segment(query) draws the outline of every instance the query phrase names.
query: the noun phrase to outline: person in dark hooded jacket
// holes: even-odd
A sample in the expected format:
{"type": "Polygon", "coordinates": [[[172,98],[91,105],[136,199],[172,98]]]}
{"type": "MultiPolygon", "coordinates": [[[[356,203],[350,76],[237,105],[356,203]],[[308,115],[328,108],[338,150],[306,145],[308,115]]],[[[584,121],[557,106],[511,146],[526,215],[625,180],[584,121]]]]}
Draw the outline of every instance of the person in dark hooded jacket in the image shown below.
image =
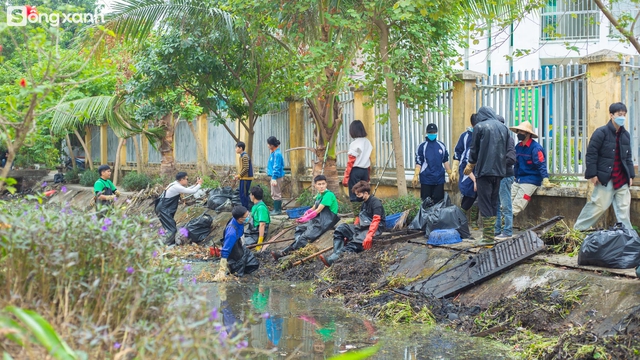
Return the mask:
{"type": "Polygon", "coordinates": [[[481,242],[485,244],[491,244],[495,241],[494,230],[499,200],[499,192],[501,180],[507,175],[507,167],[515,164],[515,149],[512,142],[509,142],[509,129],[497,119],[496,115],[492,108],[484,106],[477,111],[477,123],[474,127],[468,163],[464,170],[464,174],[468,176],[471,172],[475,172],[477,187],[478,204],[483,220],[483,236],[481,242]]]}

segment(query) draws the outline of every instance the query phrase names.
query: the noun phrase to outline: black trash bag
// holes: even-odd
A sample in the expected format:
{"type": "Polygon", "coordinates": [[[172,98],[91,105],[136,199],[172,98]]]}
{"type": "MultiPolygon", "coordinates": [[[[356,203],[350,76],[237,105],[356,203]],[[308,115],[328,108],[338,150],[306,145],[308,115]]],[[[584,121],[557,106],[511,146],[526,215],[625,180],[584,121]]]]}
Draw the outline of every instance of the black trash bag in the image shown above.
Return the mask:
{"type": "Polygon", "coordinates": [[[195,243],[199,243],[205,240],[211,231],[211,225],[213,221],[213,217],[207,213],[203,213],[200,217],[193,219],[187,223],[185,227],[188,232],[188,237],[191,242],[195,243]]]}
{"type": "MultiPolygon", "coordinates": [[[[231,201],[233,205],[234,206],[238,205],[242,205],[240,197],[239,187],[238,189],[235,189],[232,194],[231,201]]],[[[249,210],[248,208],[247,210],[249,210]]]]}
{"type": "MultiPolygon", "coordinates": [[[[226,187],[222,188],[217,188],[211,191],[209,198],[207,202],[207,207],[212,210],[219,211],[230,211],[234,204],[233,200],[235,195],[233,189],[230,187],[226,187]]],[[[239,197],[239,192],[238,194],[238,200],[237,204],[240,204],[239,197]]]]}
{"type": "Polygon", "coordinates": [[[437,209],[448,207],[452,205],[448,193],[446,193],[443,199],[435,205],[430,197],[425,198],[425,199],[422,203],[418,213],[409,225],[408,229],[413,230],[418,230],[425,231],[427,224],[427,217],[428,213],[437,209]]]}
{"type": "Polygon", "coordinates": [[[425,238],[429,238],[431,231],[439,229],[453,229],[457,230],[461,238],[470,238],[471,236],[466,215],[457,205],[452,205],[447,207],[436,209],[433,206],[426,214],[425,238]]]}
{"type": "Polygon", "coordinates": [[[608,230],[602,230],[592,233],[585,238],[581,246],[578,257],[578,265],[590,265],[611,268],[617,268],[624,269],[636,267],[640,265],[640,238],[635,230],[626,228],[620,222],[608,230]]]}
{"type": "Polygon", "coordinates": [[[54,176],[54,183],[65,183],[64,176],[64,174],[60,173],[56,173],[54,176]]]}

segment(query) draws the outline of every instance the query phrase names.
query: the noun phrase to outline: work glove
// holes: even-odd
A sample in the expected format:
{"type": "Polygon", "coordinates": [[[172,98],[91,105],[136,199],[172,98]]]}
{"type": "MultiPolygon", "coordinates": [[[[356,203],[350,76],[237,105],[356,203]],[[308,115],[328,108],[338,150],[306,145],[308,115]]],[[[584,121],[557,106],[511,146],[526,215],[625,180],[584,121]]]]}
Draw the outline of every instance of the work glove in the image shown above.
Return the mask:
{"type": "Polygon", "coordinates": [[[312,208],[311,208],[307,210],[306,210],[303,216],[303,217],[308,215],[309,213],[314,212],[316,211],[312,208]]]}
{"type": "Polygon", "coordinates": [[[468,175],[472,173],[476,165],[477,164],[468,163],[463,171],[464,175],[468,175]]]}
{"type": "Polygon", "coordinates": [[[365,250],[369,250],[372,246],[372,240],[379,226],[381,219],[380,215],[374,215],[368,231],[364,241],[362,245],[364,249],[365,250]]]}
{"type": "Polygon", "coordinates": [[[272,186],[277,186],[277,181],[274,179],[272,179],[270,183],[271,185],[272,186]]]}
{"type": "Polygon", "coordinates": [[[104,200],[110,201],[114,201],[116,197],[115,195],[104,195],[105,199],[104,200]]]}
{"type": "MultiPolygon", "coordinates": [[[[262,237],[261,235],[258,239],[257,245],[258,244],[262,244],[264,239],[263,235],[262,237]]],[[[256,249],[256,251],[260,251],[262,247],[261,246],[257,246],[256,249]]]]}
{"type": "Polygon", "coordinates": [[[315,211],[311,211],[303,216],[296,221],[299,223],[305,223],[309,221],[317,216],[317,212],[315,211]]]}
{"type": "Polygon", "coordinates": [[[552,188],[559,187],[557,186],[559,185],[550,183],[549,178],[544,178],[542,182],[542,186],[548,188],[552,188]]]}
{"type": "Polygon", "coordinates": [[[121,195],[121,194],[119,190],[117,190],[114,192],[115,196],[120,197],[121,195]]]}
{"type": "Polygon", "coordinates": [[[452,170],[447,170],[445,169],[447,174],[449,178],[449,182],[452,183],[453,183],[452,174],[452,170]]]}
{"type": "Polygon", "coordinates": [[[418,186],[419,182],[419,172],[416,170],[414,173],[413,179],[412,180],[412,184],[414,188],[418,186]]]}
{"type": "Polygon", "coordinates": [[[228,261],[225,257],[220,260],[220,264],[218,270],[218,271],[213,279],[214,282],[219,282],[227,280],[227,276],[226,274],[228,267],[228,261]]]}
{"type": "Polygon", "coordinates": [[[209,247],[209,251],[211,256],[214,257],[220,257],[221,255],[220,249],[216,247],[209,247]]]}
{"type": "Polygon", "coordinates": [[[342,183],[343,186],[347,187],[349,182],[350,174],[356,159],[356,157],[352,155],[348,155],[348,161],[347,166],[345,170],[344,177],[342,183]]]}
{"type": "Polygon", "coordinates": [[[454,160],[452,164],[452,171],[449,175],[450,182],[453,183],[457,183],[459,179],[459,162],[458,160],[454,160]]]}

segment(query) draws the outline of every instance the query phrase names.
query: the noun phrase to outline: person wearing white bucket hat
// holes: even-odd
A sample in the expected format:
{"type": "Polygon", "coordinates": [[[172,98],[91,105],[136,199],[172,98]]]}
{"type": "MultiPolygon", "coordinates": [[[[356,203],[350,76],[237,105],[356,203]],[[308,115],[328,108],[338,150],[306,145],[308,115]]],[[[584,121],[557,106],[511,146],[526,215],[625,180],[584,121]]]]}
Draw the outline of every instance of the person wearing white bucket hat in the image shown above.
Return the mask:
{"type": "Polygon", "coordinates": [[[526,208],[532,196],[539,186],[550,187],[556,187],[557,185],[550,183],[547,168],[545,151],[541,145],[533,139],[538,137],[529,121],[523,121],[518,126],[510,127],[510,130],[516,133],[519,141],[515,148],[516,150],[516,162],[514,166],[515,181],[511,192],[514,217],[526,208]]]}

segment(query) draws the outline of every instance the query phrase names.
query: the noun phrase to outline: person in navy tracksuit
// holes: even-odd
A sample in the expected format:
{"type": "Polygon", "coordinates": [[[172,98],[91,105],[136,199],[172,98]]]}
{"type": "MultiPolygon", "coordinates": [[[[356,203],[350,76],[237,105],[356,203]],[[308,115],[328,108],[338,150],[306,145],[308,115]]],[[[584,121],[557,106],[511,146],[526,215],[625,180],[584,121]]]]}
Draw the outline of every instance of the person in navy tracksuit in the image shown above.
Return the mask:
{"type": "Polygon", "coordinates": [[[473,132],[473,126],[477,124],[476,114],[472,114],[470,119],[471,125],[465,132],[460,135],[458,142],[454,150],[452,172],[450,178],[452,183],[458,182],[458,179],[460,179],[458,186],[462,195],[461,208],[466,211],[470,209],[474,203],[477,196],[476,187],[476,180],[474,174],[464,175],[463,171],[467,164],[473,132]]]}
{"type": "Polygon", "coordinates": [[[451,178],[451,169],[449,163],[449,154],[444,143],[441,141],[437,140],[437,133],[438,129],[436,125],[432,123],[427,125],[427,135],[425,141],[417,148],[415,159],[415,170],[412,182],[413,186],[417,188],[418,180],[421,186],[421,198],[423,201],[429,196],[435,204],[444,198],[445,171],[451,178]]]}

